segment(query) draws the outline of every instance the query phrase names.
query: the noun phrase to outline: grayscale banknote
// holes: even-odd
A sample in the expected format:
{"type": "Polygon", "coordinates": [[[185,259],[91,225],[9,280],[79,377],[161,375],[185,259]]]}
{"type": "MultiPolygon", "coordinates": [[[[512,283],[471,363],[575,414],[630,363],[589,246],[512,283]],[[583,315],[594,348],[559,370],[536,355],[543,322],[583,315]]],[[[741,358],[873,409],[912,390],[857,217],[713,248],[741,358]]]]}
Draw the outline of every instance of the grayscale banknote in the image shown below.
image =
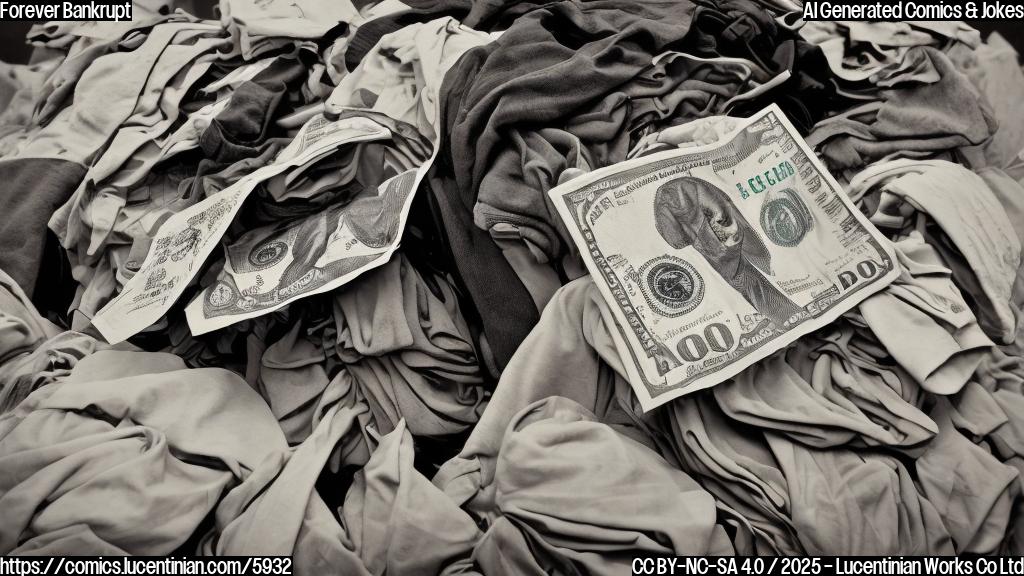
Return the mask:
{"type": "Polygon", "coordinates": [[[378,194],[357,198],[350,202],[329,207],[324,211],[286,228],[266,227],[252,230],[227,248],[226,262],[216,282],[207,288],[186,307],[186,316],[192,334],[200,334],[273,311],[297,299],[336,288],[369,269],[385,264],[397,248],[419,179],[416,170],[408,170],[389,179],[380,185],[378,194]]]}
{"type": "Polygon", "coordinates": [[[890,284],[899,274],[892,246],[859,212],[776,105],[738,124],[737,129],[713,144],[636,158],[581,176],[551,190],[549,194],[619,325],[613,333],[630,358],[624,361],[632,385],[645,411],[682,395],[720,383],[800,337],[832,321],[871,294],[890,284]]]}
{"type": "Polygon", "coordinates": [[[220,241],[241,205],[258,184],[278,174],[305,164],[330,150],[350,143],[391,138],[392,132],[385,127],[365,117],[347,117],[333,122],[318,115],[308,121],[288,146],[279,153],[274,162],[247,175],[227,188],[172,216],[161,226],[139,271],[126,283],[121,292],[97,313],[91,322],[110,343],[120,342],[142,331],[160,319],[171,307],[220,241]]]}

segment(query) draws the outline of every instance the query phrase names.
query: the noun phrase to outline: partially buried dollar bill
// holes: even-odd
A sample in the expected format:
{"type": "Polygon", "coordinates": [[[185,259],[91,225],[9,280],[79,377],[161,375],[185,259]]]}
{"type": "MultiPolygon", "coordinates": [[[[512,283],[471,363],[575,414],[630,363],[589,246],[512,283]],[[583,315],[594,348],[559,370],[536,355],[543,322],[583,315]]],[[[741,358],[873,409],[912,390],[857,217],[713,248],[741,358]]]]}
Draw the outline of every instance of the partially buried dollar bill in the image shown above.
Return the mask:
{"type": "Polygon", "coordinates": [[[334,289],[369,269],[386,263],[397,247],[418,181],[416,170],[408,170],[389,179],[380,185],[377,194],[358,198],[348,203],[331,206],[322,212],[285,228],[266,227],[249,231],[237,242],[228,247],[224,268],[213,285],[207,288],[186,307],[186,317],[192,334],[200,334],[270,312],[300,298],[334,289]]]}
{"type": "Polygon", "coordinates": [[[306,123],[288,146],[281,151],[272,163],[249,174],[225,189],[168,218],[160,227],[147,255],[135,275],[126,283],[121,292],[97,313],[91,322],[110,343],[120,342],[147,328],[162,317],[180,296],[211,252],[217,246],[241,205],[258,184],[274,176],[320,157],[327,151],[351,143],[391,138],[392,133],[389,129],[367,118],[355,116],[332,121],[318,115],[306,123]]]}
{"type": "Polygon", "coordinates": [[[623,364],[645,411],[677,397],[724,382],[752,364],[826,324],[893,281],[899,274],[892,247],[855,207],[780,110],[774,105],[739,123],[737,129],[711,145],[655,154],[601,169],[554,188],[549,194],[619,325],[613,332],[621,350],[630,352],[623,364]]]}

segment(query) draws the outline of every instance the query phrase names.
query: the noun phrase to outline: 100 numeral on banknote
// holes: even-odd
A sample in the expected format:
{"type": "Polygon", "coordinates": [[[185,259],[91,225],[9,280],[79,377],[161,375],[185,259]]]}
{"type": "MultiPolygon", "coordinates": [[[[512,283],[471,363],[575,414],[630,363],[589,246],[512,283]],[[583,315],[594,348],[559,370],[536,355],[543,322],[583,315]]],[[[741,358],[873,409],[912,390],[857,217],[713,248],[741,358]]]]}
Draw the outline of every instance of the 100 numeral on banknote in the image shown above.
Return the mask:
{"type": "Polygon", "coordinates": [[[698,148],[660,153],[608,167],[567,182],[549,193],[618,323],[617,341],[631,355],[623,364],[645,411],[691,391],[703,389],[727,380],[755,362],[825,324],[892,282],[899,273],[890,244],[857,210],[782,113],[774,104],[746,121],[719,142],[698,148]]]}

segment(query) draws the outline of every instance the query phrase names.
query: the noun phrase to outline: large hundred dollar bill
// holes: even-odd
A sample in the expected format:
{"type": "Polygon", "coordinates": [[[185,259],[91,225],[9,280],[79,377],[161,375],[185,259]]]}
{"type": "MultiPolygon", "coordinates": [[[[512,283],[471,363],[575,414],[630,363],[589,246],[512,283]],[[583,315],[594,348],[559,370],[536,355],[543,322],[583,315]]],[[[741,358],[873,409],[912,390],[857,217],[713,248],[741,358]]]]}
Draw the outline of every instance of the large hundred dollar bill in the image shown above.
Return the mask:
{"type": "Polygon", "coordinates": [[[160,228],[140,269],[125,285],[120,293],[103,307],[91,321],[109,343],[120,342],[145,329],[160,319],[180,296],[211,252],[217,246],[241,205],[258,184],[276,175],[303,165],[323,155],[332,149],[356,142],[387,139],[392,136],[391,130],[368,118],[355,116],[332,121],[318,115],[307,122],[288,146],[281,151],[272,163],[252,172],[225,189],[168,218],[160,228]]]}
{"type": "Polygon", "coordinates": [[[858,211],[776,105],[738,124],[736,130],[711,145],[655,154],[601,169],[552,189],[549,194],[619,325],[612,333],[629,358],[623,358],[629,377],[645,411],[685,394],[721,383],[796,339],[832,321],[871,294],[890,284],[899,273],[891,245],[858,211]]]}

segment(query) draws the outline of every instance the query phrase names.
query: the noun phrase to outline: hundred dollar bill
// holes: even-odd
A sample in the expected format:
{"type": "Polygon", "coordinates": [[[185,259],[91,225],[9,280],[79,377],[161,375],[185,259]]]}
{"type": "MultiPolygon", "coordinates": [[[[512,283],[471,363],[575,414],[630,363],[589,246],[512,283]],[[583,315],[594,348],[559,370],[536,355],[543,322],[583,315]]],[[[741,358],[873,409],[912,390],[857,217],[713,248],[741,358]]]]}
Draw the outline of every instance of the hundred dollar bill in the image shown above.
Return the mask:
{"type": "Polygon", "coordinates": [[[292,226],[284,228],[270,226],[249,231],[228,248],[225,265],[214,284],[206,288],[186,308],[186,316],[191,332],[196,335],[215,330],[239,321],[268,313],[300,298],[334,289],[369,269],[385,264],[397,248],[419,179],[416,170],[408,170],[380,184],[377,195],[358,198],[347,204],[335,205],[292,226]]]}
{"type": "Polygon", "coordinates": [[[629,351],[623,365],[645,411],[677,397],[727,380],[757,361],[829,322],[893,281],[899,274],[892,246],[854,206],[778,107],[774,105],[738,123],[736,130],[711,145],[659,153],[601,169],[554,188],[549,194],[619,325],[613,333],[621,351],[629,351]]]}
{"type": "Polygon", "coordinates": [[[125,340],[156,322],[169,310],[221,239],[242,204],[258,184],[278,174],[302,165],[337,147],[356,142],[387,139],[392,136],[391,131],[370,119],[356,116],[330,121],[321,115],[310,119],[287,147],[282,150],[271,164],[254,171],[223,190],[170,217],[161,226],[139,271],[126,283],[121,292],[97,313],[91,321],[109,343],[116,343],[125,340]]]}
{"type": "MultiPolygon", "coordinates": [[[[438,148],[424,140],[414,127],[383,116],[378,121],[391,129],[395,146],[384,151],[389,169],[401,172],[380,184],[374,193],[364,192],[349,202],[330,206],[321,212],[283,225],[272,225],[250,230],[226,249],[225,263],[213,284],[205,288],[186,308],[186,317],[192,334],[199,335],[250,318],[269,313],[301,298],[333,290],[369,270],[386,263],[399,245],[416,190],[428,171],[438,148]]],[[[308,185],[315,188],[317,177],[297,170],[288,174],[296,180],[305,178],[308,185]]],[[[376,112],[340,107],[336,113],[377,116],[376,112]]]]}

